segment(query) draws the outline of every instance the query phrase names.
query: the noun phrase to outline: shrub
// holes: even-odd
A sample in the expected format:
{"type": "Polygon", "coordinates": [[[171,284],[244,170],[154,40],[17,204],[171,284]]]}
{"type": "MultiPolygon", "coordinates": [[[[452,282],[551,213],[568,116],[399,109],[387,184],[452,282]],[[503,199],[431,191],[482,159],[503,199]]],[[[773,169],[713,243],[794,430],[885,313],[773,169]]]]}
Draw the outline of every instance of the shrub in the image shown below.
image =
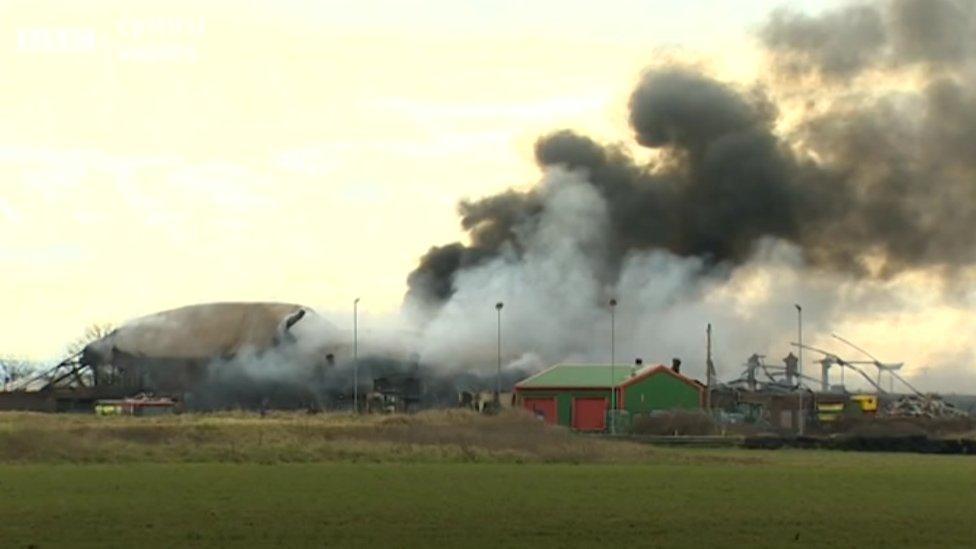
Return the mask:
{"type": "Polygon", "coordinates": [[[632,430],[635,434],[656,435],[708,435],[717,434],[716,423],[704,411],[693,411],[674,410],[634,417],[632,430]]]}

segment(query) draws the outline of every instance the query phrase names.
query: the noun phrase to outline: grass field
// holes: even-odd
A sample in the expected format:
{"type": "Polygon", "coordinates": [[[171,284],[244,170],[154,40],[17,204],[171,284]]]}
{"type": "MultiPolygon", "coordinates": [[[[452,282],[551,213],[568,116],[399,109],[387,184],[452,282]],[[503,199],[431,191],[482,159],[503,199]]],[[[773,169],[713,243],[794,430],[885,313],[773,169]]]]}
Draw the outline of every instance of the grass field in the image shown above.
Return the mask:
{"type": "Polygon", "coordinates": [[[0,547],[100,546],[464,546],[583,546],[614,543],[635,546],[906,546],[971,547],[976,539],[976,460],[972,457],[827,452],[664,449],[576,436],[515,417],[485,418],[463,414],[432,414],[402,418],[371,418],[278,416],[261,420],[245,414],[152,419],[0,415],[0,534],[0,547]],[[543,448],[538,441],[557,446],[563,453],[543,448]],[[64,452],[53,449],[57,443],[71,443],[64,452]],[[236,436],[234,448],[224,447],[236,436]]]}

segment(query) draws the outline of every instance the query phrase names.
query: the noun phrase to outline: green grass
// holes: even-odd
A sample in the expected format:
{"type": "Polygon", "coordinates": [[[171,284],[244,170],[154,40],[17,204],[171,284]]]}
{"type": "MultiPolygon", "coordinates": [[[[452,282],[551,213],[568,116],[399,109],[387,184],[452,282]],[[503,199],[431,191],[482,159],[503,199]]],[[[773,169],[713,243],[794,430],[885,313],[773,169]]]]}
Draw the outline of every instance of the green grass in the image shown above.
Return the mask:
{"type": "Polygon", "coordinates": [[[695,450],[657,447],[576,435],[515,414],[489,418],[456,411],[405,416],[372,417],[281,415],[265,418],[243,413],[144,419],[0,413],[0,547],[363,546],[586,546],[615,544],[630,546],[905,546],[972,547],[976,538],[976,457],[800,451],[695,450]]]}
{"type": "Polygon", "coordinates": [[[720,462],[625,465],[397,463],[370,464],[336,463],[263,465],[240,464],[17,465],[0,467],[0,545],[12,547],[87,546],[305,546],[385,545],[390,546],[581,546],[612,543],[671,546],[787,545],[824,546],[972,546],[976,536],[972,511],[976,502],[976,462],[966,457],[876,455],[870,460],[838,453],[768,453],[762,465],[720,462]]]}

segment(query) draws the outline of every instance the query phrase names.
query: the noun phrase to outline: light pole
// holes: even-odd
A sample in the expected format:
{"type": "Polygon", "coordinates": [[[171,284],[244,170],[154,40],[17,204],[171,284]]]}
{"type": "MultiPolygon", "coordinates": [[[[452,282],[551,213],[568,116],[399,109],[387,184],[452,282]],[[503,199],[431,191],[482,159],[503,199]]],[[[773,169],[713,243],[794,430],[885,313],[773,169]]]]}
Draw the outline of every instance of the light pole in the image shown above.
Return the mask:
{"type": "Polygon", "coordinates": [[[501,312],[504,305],[502,301],[496,303],[495,308],[497,312],[497,362],[496,383],[495,402],[500,405],[501,372],[501,312]]]}
{"type": "Polygon", "coordinates": [[[354,325],[354,339],[353,344],[354,366],[354,413],[359,413],[358,402],[358,320],[358,305],[360,298],[354,298],[354,313],[353,317],[354,325]]]}
{"type": "Polygon", "coordinates": [[[711,352],[712,348],[712,341],[711,337],[712,333],[712,324],[708,322],[706,330],[706,409],[710,416],[712,412],[711,401],[714,373],[714,365],[711,352]]]}
{"type": "Polygon", "coordinates": [[[798,365],[799,383],[800,391],[798,401],[799,414],[798,423],[799,433],[801,436],[804,434],[805,414],[803,406],[803,398],[804,394],[803,389],[803,350],[802,327],[802,308],[799,304],[795,304],[798,316],[798,365]]]}
{"type": "Polygon", "coordinates": [[[617,301],[614,297],[609,300],[611,327],[611,335],[610,350],[611,354],[610,365],[610,378],[609,382],[610,394],[609,409],[610,407],[610,433],[615,435],[615,418],[614,414],[616,409],[616,405],[614,381],[615,377],[614,373],[615,365],[615,308],[617,305],[617,301]]]}

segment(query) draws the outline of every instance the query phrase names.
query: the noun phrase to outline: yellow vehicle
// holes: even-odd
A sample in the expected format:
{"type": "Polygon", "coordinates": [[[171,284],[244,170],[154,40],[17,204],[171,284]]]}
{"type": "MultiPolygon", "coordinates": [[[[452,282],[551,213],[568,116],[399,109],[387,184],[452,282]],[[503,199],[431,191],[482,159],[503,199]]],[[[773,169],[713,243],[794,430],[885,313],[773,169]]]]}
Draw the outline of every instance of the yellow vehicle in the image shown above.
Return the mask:
{"type": "Polygon", "coordinates": [[[858,405],[863,413],[870,414],[875,414],[878,410],[878,399],[877,395],[869,394],[857,394],[851,396],[851,400],[858,405]]]}
{"type": "Polygon", "coordinates": [[[95,414],[101,416],[118,415],[122,415],[123,409],[121,404],[111,403],[99,402],[95,404],[94,410],[95,414]]]}
{"type": "Polygon", "coordinates": [[[818,420],[821,422],[829,422],[834,421],[843,413],[845,405],[841,402],[835,403],[817,403],[816,407],[818,420]]]}
{"type": "Polygon", "coordinates": [[[865,415],[875,415],[878,410],[878,399],[877,395],[871,394],[854,394],[847,398],[837,395],[819,400],[815,403],[815,408],[818,420],[822,423],[828,423],[836,421],[843,415],[859,413],[865,415]]]}

